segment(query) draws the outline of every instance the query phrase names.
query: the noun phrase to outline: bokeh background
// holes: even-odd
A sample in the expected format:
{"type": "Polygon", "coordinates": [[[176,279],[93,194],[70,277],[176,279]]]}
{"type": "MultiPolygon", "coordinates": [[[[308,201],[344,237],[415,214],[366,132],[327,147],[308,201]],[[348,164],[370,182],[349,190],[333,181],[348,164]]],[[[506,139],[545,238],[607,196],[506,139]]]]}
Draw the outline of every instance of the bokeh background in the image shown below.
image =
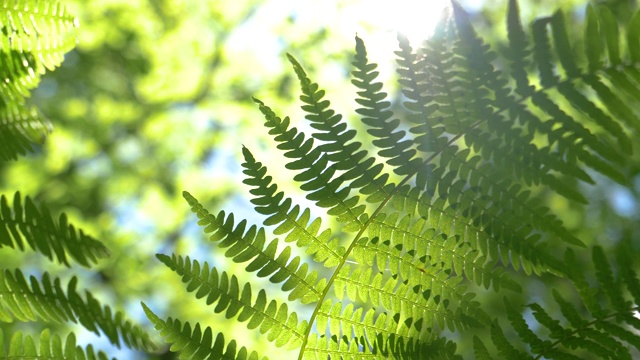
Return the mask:
{"type": "MultiPolygon", "coordinates": [[[[105,302],[126,311],[133,320],[151,329],[139,305],[142,300],[162,317],[170,316],[219,328],[237,327],[242,332],[245,325],[226,322],[184,290],[179,278],[156,259],[153,254],[174,252],[224,267],[231,272],[242,272],[242,267],[220,263],[224,260],[205,239],[181,194],[184,189],[196,196],[212,212],[225,209],[256,224],[263,220],[253,213],[246,187],[241,184],[241,145],[247,146],[267,166],[281,188],[305,202],[283,167],[282,160],[262,126],[263,120],[251,97],[262,99],[282,115],[290,115],[297,127],[305,128],[298,101],[297,81],[284,53],[292,53],[326,92],[334,107],[355,123],[355,90],[348,81],[355,34],[364,39],[372,59],[378,62],[388,93],[396,92],[393,58],[397,32],[405,32],[415,44],[428,37],[446,1],[345,1],[299,0],[295,1],[99,0],[65,0],[66,8],[79,19],[78,44],[57,71],[47,74],[30,99],[54,124],[54,132],[36,152],[17,162],[0,165],[0,193],[22,192],[45,204],[56,214],[66,212],[74,223],[105,243],[113,255],[93,272],[64,268],[42,263],[38,256],[0,250],[3,266],[27,268],[26,274],[48,271],[68,280],[74,273],[82,276],[80,283],[105,302]]],[[[568,226],[586,236],[626,237],[638,219],[638,183],[630,189],[604,182],[588,190],[592,194],[590,206],[578,208],[560,198],[550,198],[549,206],[562,216],[568,226]]],[[[460,0],[471,16],[478,30],[498,51],[505,40],[506,1],[460,0]]],[[[92,342],[108,353],[124,359],[171,358],[169,354],[147,355],[112,348],[105,340],[77,328],[82,343],[92,342]]],[[[536,16],[550,15],[559,3],[551,0],[521,0],[521,10],[525,24],[536,16]]],[[[573,17],[580,18],[584,12],[584,1],[562,1],[562,7],[573,17]]],[[[623,19],[634,4],[630,1],[614,1],[610,4],[623,19]]],[[[243,334],[243,345],[256,346],[260,353],[278,354],[279,350],[258,348],[264,344],[243,334]]],[[[531,283],[529,292],[536,292],[537,283],[531,283]]]]}

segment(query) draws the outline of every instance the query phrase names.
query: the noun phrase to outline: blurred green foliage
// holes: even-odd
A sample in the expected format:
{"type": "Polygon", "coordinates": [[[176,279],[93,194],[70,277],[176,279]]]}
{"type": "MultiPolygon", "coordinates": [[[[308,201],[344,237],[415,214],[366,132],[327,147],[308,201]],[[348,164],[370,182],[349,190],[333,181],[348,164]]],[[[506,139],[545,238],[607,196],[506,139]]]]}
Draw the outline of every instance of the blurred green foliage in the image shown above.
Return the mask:
{"type": "MultiPolygon", "coordinates": [[[[256,96],[295,118],[298,111],[296,81],[283,56],[287,51],[304,60],[305,67],[331,95],[334,106],[349,114],[354,107],[352,88],[347,87],[355,28],[368,43],[366,30],[375,35],[375,24],[366,21],[366,12],[345,20],[351,1],[321,2],[239,1],[123,0],[66,0],[66,8],[79,19],[78,43],[59,69],[45,75],[29,101],[53,122],[54,130],[45,143],[19,162],[0,162],[0,194],[20,191],[49,206],[54,214],[65,212],[74,223],[106,244],[113,256],[101,265],[98,273],[82,273],[81,282],[95,289],[95,294],[127,310],[130,317],[140,322],[145,319],[138,302],[142,300],[183,319],[207,322],[211,315],[205,307],[196,306],[174,276],[157,263],[153,256],[156,252],[194,254],[218,260],[193,224],[195,219],[180,196],[182,189],[195,194],[207,208],[224,208],[249,217],[252,211],[240,185],[240,143],[263,153],[261,158],[277,176],[278,154],[270,152],[259,112],[250,97],[256,96]],[[327,17],[311,15],[319,11],[327,17]],[[359,25],[344,26],[344,21],[359,25]]],[[[614,238],[628,237],[637,228],[640,179],[634,187],[620,188],[606,182],[590,190],[593,196],[589,208],[580,208],[560,198],[551,197],[548,204],[572,229],[580,229],[583,235],[606,234],[614,238]]],[[[478,22],[478,29],[490,28],[497,46],[504,37],[504,1],[471,6],[471,14],[478,22]]],[[[30,253],[18,256],[0,250],[3,267],[21,265],[42,267],[67,278],[76,271],[46,266],[30,253]]],[[[548,15],[558,2],[546,1],[521,1],[524,24],[539,14],[548,15]]],[[[627,17],[630,1],[608,1],[618,16],[627,17]]],[[[387,59],[373,58],[383,65],[391,60],[393,48],[383,47],[375,56],[388,50],[387,59]]],[[[281,185],[288,181],[286,172],[274,180],[281,185]]],[[[528,296],[535,296],[537,283],[532,283],[528,296]]],[[[576,0],[562,3],[566,7],[584,3],[576,0]]],[[[219,326],[244,326],[231,323],[219,326]]]]}

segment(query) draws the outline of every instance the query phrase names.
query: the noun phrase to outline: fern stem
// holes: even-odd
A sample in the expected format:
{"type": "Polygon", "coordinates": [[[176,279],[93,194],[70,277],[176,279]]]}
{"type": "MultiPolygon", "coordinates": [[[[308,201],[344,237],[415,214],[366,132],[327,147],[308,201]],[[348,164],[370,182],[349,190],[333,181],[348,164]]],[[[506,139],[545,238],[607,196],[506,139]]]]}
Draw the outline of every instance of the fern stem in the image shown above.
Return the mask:
{"type": "MultiPolygon", "coordinates": [[[[320,308],[341,269],[347,261],[347,258],[355,247],[364,232],[386,205],[403,185],[407,183],[418,171],[414,170],[406,175],[404,179],[393,189],[379,205],[357,233],[343,256],[342,260],[337,266],[331,277],[329,279],[325,288],[322,293],[312,314],[309,320],[308,326],[303,335],[302,343],[299,355],[297,360],[302,360],[312,326],[318,314],[320,308]]],[[[427,164],[433,160],[440,154],[434,153],[422,163],[427,164]]],[[[448,145],[460,138],[463,134],[460,134],[451,138],[448,145]]]]}

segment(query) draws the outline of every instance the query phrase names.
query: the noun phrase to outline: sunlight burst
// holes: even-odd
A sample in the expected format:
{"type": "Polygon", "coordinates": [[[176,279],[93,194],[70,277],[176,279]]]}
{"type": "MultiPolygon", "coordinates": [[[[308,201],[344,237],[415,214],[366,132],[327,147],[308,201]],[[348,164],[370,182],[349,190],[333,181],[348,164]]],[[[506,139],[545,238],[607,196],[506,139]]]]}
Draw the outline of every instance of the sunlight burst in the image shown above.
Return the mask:
{"type": "Polygon", "coordinates": [[[367,18],[373,23],[388,31],[405,35],[414,44],[420,43],[430,36],[448,3],[448,0],[399,0],[393,1],[377,0],[375,1],[367,1],[362,4],[366,9],[367,18]]]}

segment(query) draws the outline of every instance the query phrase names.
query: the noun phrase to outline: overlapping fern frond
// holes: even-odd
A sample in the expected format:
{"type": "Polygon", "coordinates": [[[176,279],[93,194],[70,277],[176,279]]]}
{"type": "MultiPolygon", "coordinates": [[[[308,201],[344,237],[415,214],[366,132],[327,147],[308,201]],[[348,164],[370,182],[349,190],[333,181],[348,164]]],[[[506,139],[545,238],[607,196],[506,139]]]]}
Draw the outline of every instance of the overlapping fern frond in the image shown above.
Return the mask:
{"type": "Polygon", "coordinates": [[[197,260],[191,261],[188,256],[185,260],[180,257],[169,257],[165,255],[158,255],[159,259],[182,277],[184,282],[188,283],[187,291],[192,292],[197,290],[195,297],[200,298],[206,297],[207,305],[217,304],[213,311],[217,313],[225,312],[225,318],[232,318],[238,315],[237,321],[242,322],[248,321],[247,325],[249,329],[259,328],[261,333],[266,335],[268,340],[275,342],[276,346],[286,346],[292,348],[299,346],[303,334],[307,327],[306,321],[298,322],[296,312],[290,312],[286,303],[279,304],[274,300],[268,301],[264,290],[259,291],[254,301],[250,283],[245,283],[242,287],[235,276],[230,276],[225,272],[219,274],[215,268],[210,269],[209,264],[205,262],[201,267],[197,260]]]}
{"type": "Polygon", "coordinates": [[[121,338],[127,347],[149,350],[155,348],[148,336],[142,329],[125,319],[124,314],[120,311],[113,314],[110,306],[103,306],[90,292],[86,292],[86,300],[83,299],[76,289],[77,285],[77,278],[73,277],[64,290],[60,280],[56,278],[52,280],[48,273],[44,273],[40,280],[31,275],[29,282],[20,270],[10,271],[5,269],[0,275],[0,291],[3,295],[0,301],[0,322],[12,322],[16,320],[25,322],[39,320],[56,323],[69,322],[79,323],[85,328],[100,335],[99,330],[106,335],[110,342],[119,347],[121,338]]]}
{"type": "Polygon", "coordinates": [[[156,316],[143,302],[142,304],[143,308],[150,321],[154,324],[156,328],[167,341],[171,343],[171,351],[180,351],[181,359],[231,359],[246,360],[268,359],[265,357],[260,358],[258,354],[254,351],[250,352],[244,347],[238,349],[236,340],[232,340],[226,345],[223,333],[217,333],[215,341],[213,339],[213,332],[209,326],[203,332],[199,323],[196,324],[192,331],[190,323],[185,322],[184,327],[179,320],[170,318],[165,321],[156,316]]]}
{"type": "Polygon", "coordinates": [[[0,160],[14,159],[32,148],[31,143],[41,143],[51,127],[49,122],[36,110],[27,106],[25,100],[40,81],[40,75],[59,66],[64,58],[64,54],[74,48],[76,40],[71,31],[76,25],[76,19],[67,13],[62,5],[56,1],[26,0],[4,1],[0,6],[0,70],[0,152],[0,160]]]}
{"type": "MultiPolygon", "coordinates": [[[[618,275],[614,276],[613,270],[606,257],[602,248],[597,246],[592,249],[592,257],[598,286],[594,288],[590,287],[581,271],[573,271],[570,277],[582,301],[582,306],[578,307],[565,299],[560,291],[553,289],[553,296],[559,307],[562,315],[566,320],[554,319],[542,304],[532,303],[527,305],[538,323],[532,324],[524,319],[522,311],[505,299],[505,309],[512,327],[526,346],[516,347],[513,342],[507,340],[503,330],[496,321],[491,325],[491,339],[503,358],[542,359],[583,359],[585,355],[592,354],[601,359],[632,359],[631,346],[640,351],[640,336],[637,332],[640,327],[640,320],[637,316],[640,299],[640,285],[633,264],[628,245],[620,246],[617,256],[618,275]],[[548,337],[542,337],[531,327],[542,327],[547,329],[548,337]],[[631,295],[631,302],[625,295],[625,287],[631,295]],[[521,348],[528,348],[527,352],[521,348]]],[[[578,270],[579,265],[573,252],[568,251],[565,257],[568,266],[578,270]]],[[[486,346],[476,337],[474,344],[477,354],[487,354],[486,346]]]]}
{"type": "MultiPolygon", "coordinates": [[[[32,275],[28,280],[20,269],[11,270],[0,268],[0,322],[10,323],[15,321],[26,322],[41,321],[47,323],[78,323],[87,329],[97,334],[104,333],[111,343],[119,347],[122,341],[127,347],[151,351],[155,346],[144,331],[138,326],[129,321],[121,311],[113,312],[109,306],[103,306],[88,290],[84,300],[77,290],[78,279],[74,276],[64,288],[59,278],[53,278],[45,272],[40,279],[32,275]]],[[[107,248],[100,242],[74,228],[63,213],[57,223],[45,207],[39,208],[27,197],[23,199],[17,192],[14,197],[13,206],[9,205],[5,196],[0,197],[0,245],[24,250],[26,244],[39,254],[70,267],[69,257],[85,267],[91,267],[100,259],[109,255],[107,248]]]]}
{"type": "Polygon", "coordinates": [[[40,335],[39,346],[36,345],[36,341],[29,335],[25,336],[20,332],[13,333],[9,341],[9,347],[6,346],[3,332],[0,328],[0,358],[23,359],[76,360],[96,360],[108,360],[109,358],[102,352],[95,353],[92,345],[88,345],[85,349],[77,345],[75,335],[69,334],[64,341],[64,345],[59,335],[51,334],[49,330],[44,330],[40,335]]]}
{"type": "Polygon", "coordinates": [[[68,259],[69,254],[77,262],[86,267],[90,267],[100,259],[109,256],[109,250],[100,242],[85,234],[80,230],[76,230],[74,226],[68,223],[67,216],[63,212],[56,223],[46,206],[39,209],[28,196],[23,199],[20,193],[16,192],[13,199],[13,205],[10,205],[5,195],[0,196],[0,248],[5,247],[15,248],[24,251],[25,243],[33,250],[37,251],[50,259],[70,267],[68,259]]]}
{"type": "MultiPolygon", "coordinates": [[[[50,123],[34,109],[27,106],[26,101],[46,70],[53,70],[62,63],[65,53],[74,47],[76,41],[70,30],[77,25],[75,18],[67,13],[58,1],[17,0],[0,3],[0,117],[0,161],[12,160],[32,149],[33,143],[41,143],[50,130],[50,123]]],[[[31,276],[28,281],[21,269],[7,269],[0,266],[0,323],[27,322],[62,323],[66,322],[77,323],[97,334],[104,333],[111,343],[119,347],[123,343],[130,348],[150,351],[156,348],[142,328],[129,321],[121,311],[113,313],[109,306],[103,306],[89,290],[83,298],[77,290],[78,278],[73,276],[64,290],[60,278],[53,278],[46,272],[39,278],[31,276]]],[[[4,194],[0,196],[0,248],[6,247],[22,251],[28,247],[52,261],[71,267],[72,260],[88,269],[110,254],[105,245],[71,225],[63,213],[57,221],[46,208],[36,206],[31,199],[15,192],[12,205],[4,194]]],[[[13,332],[7,352],[3,334],[0,329],[0,357],[58,359],[107,359],[104,353],[95,354],[91,345],[85,349],[76,346],[74,334],[69,334],[63,347],[59,336],[46,331],[41,334],[39,350],[30,336],[23,337],[21,332],[13,332]]],[[[1,260],[0,265],[7,266],[1,260]]]]}
{"type": "MultiPolygon", "coordinates": [[[[400,36],[397,59],[403,109],[395,113],[362,40],[356,38],[353,78],[357,91],[358,114],[370,137],[359,134],[332,107],[320,85],[312,81],[297,60],[287,56],[300,83],[302,107],[313,131],[300,132],[289,117],[281,118],[261,100],[255,100],[269,130],[306,198],[324,210],[338,230],[322,229],[322,221],[278,190],[266,168],[247,148],[243,148],[245,180],[257,212],[266,216],[262,227],[236,223],[234,214],[211,215],[191,194],[184,194],[204,231],[236,263],[248,263],[245,270],[281,286],[282,293],[289,293],[288,301],[313,305],[308,321],[275,299],[267,305],[267,288],[259,289],[255,300],[252,285],[241,286],[235,276],[176,254],[157,257],[184,279],[188,290],[216,305],[215,311],[259,329],[270,341],[298,349],[299,358],[455,358],[456,345],[442,336],[442,329],[463,333],[473,327],[489,328],[501,356],[530,356],[509,344],[501,329],[475,298],[476,285],[508,295],[522,290],[511,272],[522,269],[526,275],[560,276],[574,283],[595,321],[579,323],[573,307],[559,295],[555,297],[570,326],[561,326],[538,305],[530,305],[537,320],[551,331],[552,343],[533,334],[513,305],[507,301],[507,313],[517,333],[539,356],[563,358],[568,353],[553,353],[557,347],[590,349],[599,345],[615,356],[628,356],[619,340],[635,345],[638,339],[625,326],[638,326],[629,314],[637,308],[619,295],[623,280],[636,300],[637,282],[630,258],[619,257],[622,280],[615,280],[600,248],[593,249],[596,274],[613,312],[604,311],[575,272],[576,263],[559,255],[585,251],[586,245],[545,206],[544,194],[551,192],[578,204],[588,202],[579,184],[594,184],[595,171],[623,185],[629,182],[624,167],[640,128],[637,110],[625,104],[627,99],[640,100],[640,82],[636,68],[640,62],[640,15],[635,14],[628,27],[628,45],[619,44],[617,24],[604,6],[587,8],[585,55],[574,52],[562,13],[534,21],[530,37],[521,25],[516,0],[511,0],[507,17],[509,39],[502,68],[495,66],[497,55],[475,31],[466,14],[454,0],[448,18],[440,23],[433,37],[417,48],[400,36]],[[294,249],[268,237],[269,229],[311,257],[293,256],[294,249]],[[591,337],[607,328],[612,334],[594,341],[591,337]],[[611,319],[622,317],[624,322],[616,325],[611,319]]],[[[145,306],[148,317],[187,358],[235,358],[235,341],[230,355],[223,355],[225,343],[219,333],[215,355],[211,352],[212,332],[171,319],[162,321],[145,306]]],[[[476,356],[490,359],[489,349],[476,338],[476,356]]]]}

